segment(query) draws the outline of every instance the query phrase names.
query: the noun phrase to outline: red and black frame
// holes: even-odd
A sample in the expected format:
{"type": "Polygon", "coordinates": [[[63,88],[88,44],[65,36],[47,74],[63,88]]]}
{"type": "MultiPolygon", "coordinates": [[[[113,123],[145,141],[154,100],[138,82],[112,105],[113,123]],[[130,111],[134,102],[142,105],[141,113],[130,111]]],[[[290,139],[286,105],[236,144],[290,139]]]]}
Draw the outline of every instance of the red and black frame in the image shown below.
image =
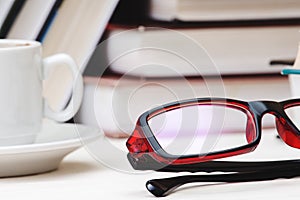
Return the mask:
{"type": "MultiPolygon", "coordinates": [[[[177,171],[193,171],[197,168],[204,165],[201,163],[221,158],[243,154],[255,150],[261,139],[261,121],[263,116],[267,113],[271,114],[275,116],[277,130],[279,135],[284,142],[290,146],[296,148],[300,148],[300,132],[296,126],[286,114],[285,109],[295,106],[300,106],[300,99],[296,99],[279,102],[271,101],[253,101],[247,102],[238,100],[222,98],[196,98],[198,99],[193,99],[170,103],[153,109],[142,114],[139,118],[135,129],[127,142],[127,147],[129,150],[128,158],[134,169],[142,170],[177,171]],[[239,147],[211,153],[194,155],[175,156],[167,153],[159,144],[151,130],[148,121],[153,117],[172,110],[195,105],[220,105],[237,109],[247,114],[247,131],[246,135],[248,140],[248,144],[239,147]]],[[[202,168],[205,171],[212,170],[212,165],[206,170],[202,168]]]]}

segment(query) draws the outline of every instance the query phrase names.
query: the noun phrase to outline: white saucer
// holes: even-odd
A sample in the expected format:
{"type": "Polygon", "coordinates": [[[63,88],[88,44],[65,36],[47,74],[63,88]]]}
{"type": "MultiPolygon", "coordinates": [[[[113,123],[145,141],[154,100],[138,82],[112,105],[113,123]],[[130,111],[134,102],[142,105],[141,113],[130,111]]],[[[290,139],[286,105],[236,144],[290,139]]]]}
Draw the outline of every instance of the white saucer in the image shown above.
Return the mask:
{"type": "Polygon", "coordinates": [[[32,144],[12,146],[4,146],[0,147],[0,177],[5,177],[25,175],[41,173],[51,171],[57,169],[60,163],[65,156],[78,148],[87,142],[101,135],[99,130],[82,125],[65,123],[61,124],[45,119],[41,131],[37,137],[36,141],[32,144]]]}

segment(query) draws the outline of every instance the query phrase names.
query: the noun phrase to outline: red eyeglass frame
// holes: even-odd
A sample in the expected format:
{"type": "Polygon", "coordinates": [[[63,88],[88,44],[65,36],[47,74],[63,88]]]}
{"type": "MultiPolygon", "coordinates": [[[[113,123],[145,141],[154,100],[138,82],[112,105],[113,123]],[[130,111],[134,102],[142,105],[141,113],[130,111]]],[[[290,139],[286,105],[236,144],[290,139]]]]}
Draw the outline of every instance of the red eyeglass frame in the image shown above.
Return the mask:
{"type": "Polygon", "coordinates": [[[129,151],[128,155],[128,159],[134,169],[143,170],[159,170],[167,166],[171,170],[173,165],[175,168],[181,165],[191,165],[221,158],[244,154],[255,150],[261,139],[261,121],[264,114],[268,113],[273,114],[276,118],[276,126],[280,137],[285,143],[292,147],[300,149],[300,132],[284,111],[286,109],[295,106],[300,106],[300,99],[294,99],[280,102],[270,101],[253,101],[247,102],[238,100],[222,98],[197,98],[170,103],[153,109],[142,114],[138,120],[135,129],[132,134],[127,140],[126,145],[129,151]],[[196,105],[221,105],[233,108],[238,109],[247,114],[247,128],[246,133],[248,144],[239,147],[211,153],[179,156],[175,156],[168,153],[162,149],[151,130],[148,124],[148,120],[162,113],[181,108],[196,105]]]}

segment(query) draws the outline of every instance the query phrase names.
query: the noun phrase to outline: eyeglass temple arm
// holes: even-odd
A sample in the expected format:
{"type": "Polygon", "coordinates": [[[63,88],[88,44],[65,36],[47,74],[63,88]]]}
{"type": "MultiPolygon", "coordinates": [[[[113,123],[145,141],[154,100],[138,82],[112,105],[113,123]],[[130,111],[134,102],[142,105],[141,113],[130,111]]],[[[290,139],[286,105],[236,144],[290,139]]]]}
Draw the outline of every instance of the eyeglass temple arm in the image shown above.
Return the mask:
{"type": "Polygon", "coordinates": [[[144,155],[143,162],[136,163],[136,159],[132,158],[130,154],[128,154],[128,159],[134,169],[139,170],[152,170],[164,172],[192,172],[190,173],[199,172],[217,172],[215,171],[222,172],[246,172],[253,171],[253,169],[258,170],[266,170],[274,168],[274,166],[281,167],[287,167],[291,165],[300,165],[300,160],[297,159],[293,160],[269,161],[252,162],[222,161],[214,161],[202,162],[193,164],[173,165],[169,165],[158,162],[149,155],[144,155]]]}
{"type": "Polygon", "coordinates": [[[200,172],[247,172],[255,170],[267,170],[272,169],[275,167],[273,166],[280,167],[286,167],[290,166],[299,165],[300,167],[300,160],[283,160],[281,161],[271,161],[251,162],[223,161],[211,161],[198,163],[194,164],[178,165],[168,165],[157,170],[155,171],[168,172],[193,172],[191,173],[200,172]]]}
{"type": "Polygon", "coordinates": [[[183,185],[188,183],[199,182],[225,182],[227,183],[242,182],[261,181],[272,180],[280,178],[292,178],[300,175],[300,167],[299,163],[292,162],[291,165],[287,165],[282,167],[274,166],[273,165],[273,169],[244,172],[242,173],[240,172],[232,174],[203,175],[192,175],[182,176],[167,178],[159,179],[155,179],[147,181],[146,186],[149,192],[151,192],[154,196],[159,197],[166,196],[175,189],[183,185]]]}

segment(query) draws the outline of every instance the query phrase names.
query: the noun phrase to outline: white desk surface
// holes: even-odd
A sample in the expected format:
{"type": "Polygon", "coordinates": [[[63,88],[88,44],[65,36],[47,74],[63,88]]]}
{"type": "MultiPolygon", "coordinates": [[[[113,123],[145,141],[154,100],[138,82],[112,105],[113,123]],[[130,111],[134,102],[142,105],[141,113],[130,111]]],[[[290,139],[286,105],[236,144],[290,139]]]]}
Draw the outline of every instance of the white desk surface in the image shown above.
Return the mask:
{"type": "MultiPolygon", "coordinates": [[[[145,188],[146,181],[154,178],[175,176],[179,174],[155,172],[150,171],[142,173],[126,172],[122,172],[103,165],[92,156],[85,147],[78,150],[67,156],[62,162],[58,170],[52,172],[36,175],[11,178],[2,178],[0,181],[0,189],[1,199],[41,199],[45,200],[50,199],[87,199],[91,200],[108,199],[156,199],[145,188]]],[[[205,183],[189,184],[181,187],[163,199],[224,199],[237,200],[246,199],[299,199],[300,195],[300,177],[291,179],[280,179],[271,181],[240,183],[220,183],[210,184],[205,183]]],[[[252,159],[283,159],[300,157],[300,150],[295,150],[287,146],[274,136],[274,130],[264,130],[263,137],[260,146],[256,149],[256,153],[249,154],[235,159],[245,160],[252,159]]],[[[112,142],[118,145],[123,145],[126,140],[118,140],[112,142]]],[[[124,156],[128,153],[124,151],[124,156]]]]}

